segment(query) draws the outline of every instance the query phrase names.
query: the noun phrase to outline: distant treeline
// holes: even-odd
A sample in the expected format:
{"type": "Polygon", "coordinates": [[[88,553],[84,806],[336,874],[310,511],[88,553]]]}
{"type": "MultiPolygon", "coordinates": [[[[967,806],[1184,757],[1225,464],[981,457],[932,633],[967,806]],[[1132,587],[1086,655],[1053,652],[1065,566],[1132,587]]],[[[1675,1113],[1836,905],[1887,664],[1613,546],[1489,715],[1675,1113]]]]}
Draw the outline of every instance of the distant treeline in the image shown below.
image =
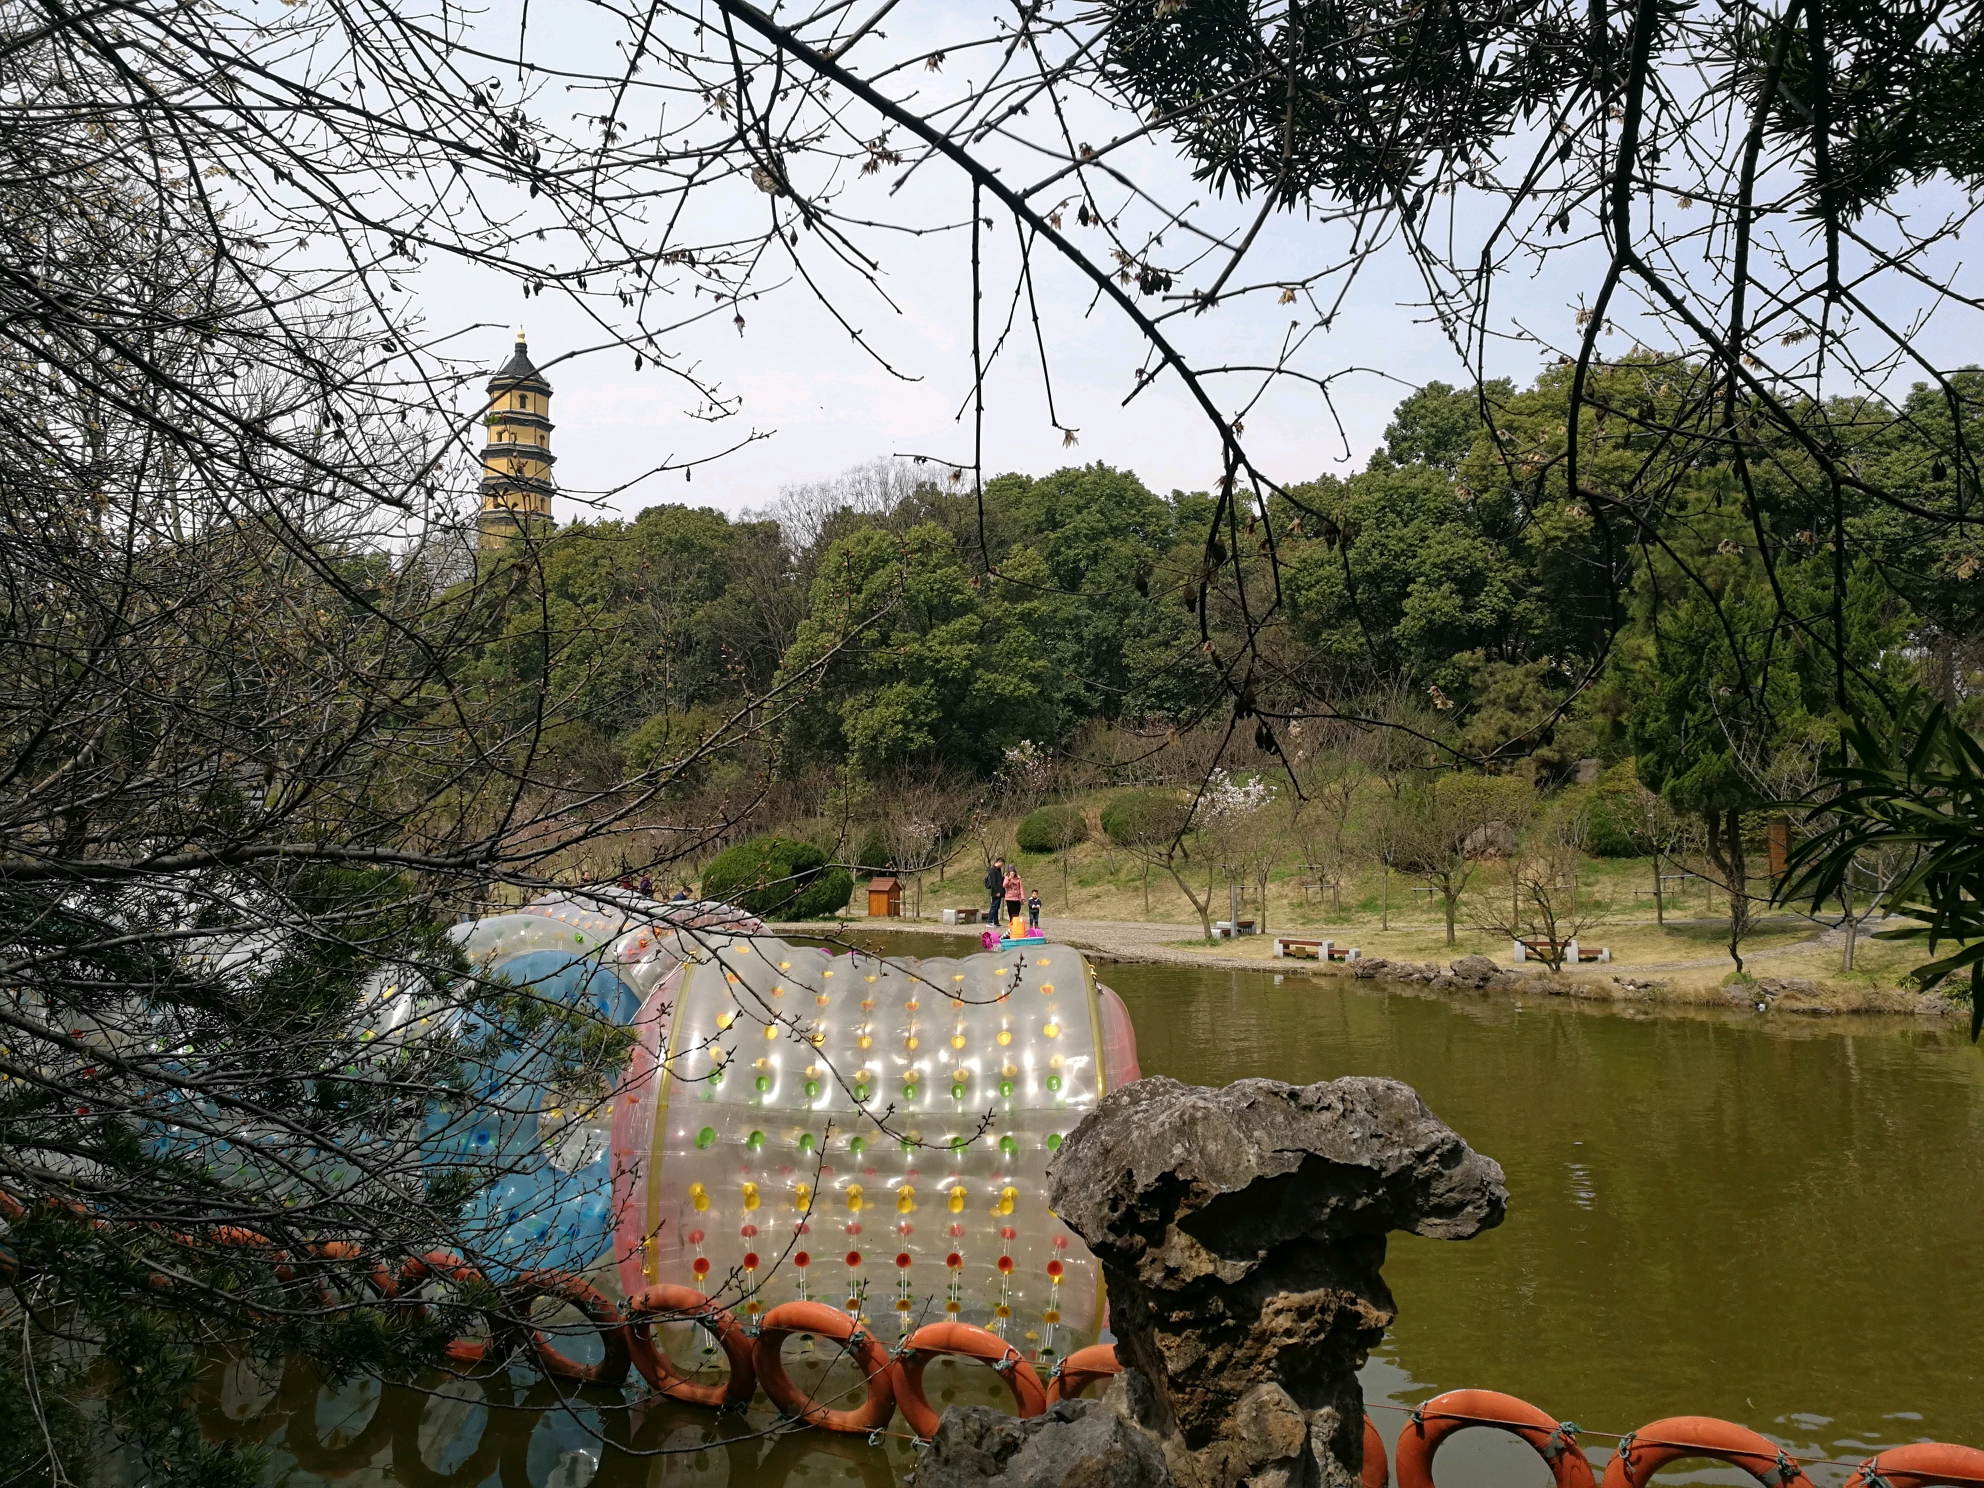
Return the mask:
{"type": "MultiPolygon", "coordinates": [[[[562,708],[552,742],[575,787],[675,757],[738,708],[779,721],[749,744],[758,778],[986,781],[1021,740],[1061,753],[1105,725],[1157,739],[1210,730],[1273,753],[1292,721],[1338,714],[1407,723],[1435,757],[1554,784],[1585,758],[1637,758],[1640,777],[1685,812],[1709,814],[1754,806],[1762,783],[1795,780],[1832,736],[1839,706],[1920,685],[1962,703],[1975,665],[1980,586],[1975,535],[1824,480],[1805,447],[1765,425],[1675,431],[1697,399],[1688,366],[1643,355],[1599,369],[1581,427],[1578,490],[1566,490],[1566,367],[1548,370],[1530,389],[1429,386],[1400,403],[1382,449],[1359,474],[1320,477],[1209,533],[1216,503],[1204,492],[1153,493],[1132,473],[1098,464],[988,480],[981,506],[964,471],[900,465],[792,495],[776,515],[734,520],[712,510],[662,504],[630,520],[572,524],[515,565],[512,599],[483,661],[490,686],[547,670],[562,708]],[[1240,552],[1246,592],[1219,557],[1240,552]]],[[[1943,503],[1950,475],[1931,451],[1951,437],[1947,401],[1920,388],[1900,403],[1829,406],[1827,435],[1871,484],[1943,503]]],[[[1984,375],[1958,374],[1973,410],[1984,375]]]]}

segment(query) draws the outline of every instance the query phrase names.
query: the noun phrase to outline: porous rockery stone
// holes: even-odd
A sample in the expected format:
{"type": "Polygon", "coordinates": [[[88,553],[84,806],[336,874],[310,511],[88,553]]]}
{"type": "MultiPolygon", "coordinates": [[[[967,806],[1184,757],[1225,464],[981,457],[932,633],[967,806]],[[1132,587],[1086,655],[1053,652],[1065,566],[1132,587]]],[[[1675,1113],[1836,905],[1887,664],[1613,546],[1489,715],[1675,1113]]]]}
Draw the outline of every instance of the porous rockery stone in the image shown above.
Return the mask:
{"type": "Polygon", "coordinates": [[[966,1488],[978,1482],[1038,1488],[1152,1488],[1154,1463],[1176,1488],[1356,1488],[1361,1460],[1363,1406],[1357,1372],[1396,1314],[1381,1272],[1389,1231],[1463,1240],[1502,1221],[1507,1201],[1502,1170],[1435,1117],[1409,1086],[1383,1078],[1353,1077],[1305,1086],[1255,1079],[1212,1090],[1156,1076],[1111,1092],[1069,1136],[1050,1170],[1050,1203],[1097,1255],[1104,1269],[1118,1356],[1125,1368],[1103,1399],[1028,1422],[998,1425],[983,1408],[954,1408],[918,1466],[917,1488],[966,1488]]]}

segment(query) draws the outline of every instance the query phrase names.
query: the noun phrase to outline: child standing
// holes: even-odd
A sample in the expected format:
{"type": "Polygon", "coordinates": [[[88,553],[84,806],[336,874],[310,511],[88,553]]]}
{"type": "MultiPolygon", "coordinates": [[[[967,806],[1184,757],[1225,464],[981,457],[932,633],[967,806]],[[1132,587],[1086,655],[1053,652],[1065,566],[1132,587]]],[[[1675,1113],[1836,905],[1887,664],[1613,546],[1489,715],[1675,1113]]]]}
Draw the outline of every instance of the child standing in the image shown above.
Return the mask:
{"type": "Polygon", "coordinates": [[[1040,927],[1041,901],[1038,892],[1034,891],[1027,900],[1028,923],[1030,930],[1038,931],[1040,927]]]}

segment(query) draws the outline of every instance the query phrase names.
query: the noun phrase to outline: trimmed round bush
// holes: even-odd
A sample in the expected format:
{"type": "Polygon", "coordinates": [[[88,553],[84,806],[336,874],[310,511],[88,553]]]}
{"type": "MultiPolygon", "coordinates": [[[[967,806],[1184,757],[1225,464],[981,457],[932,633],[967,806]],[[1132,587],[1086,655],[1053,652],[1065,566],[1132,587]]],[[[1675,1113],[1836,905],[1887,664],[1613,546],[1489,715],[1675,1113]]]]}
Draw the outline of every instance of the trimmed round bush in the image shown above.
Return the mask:
{"type": "Polygon", "coordinates": [[[701,890],[704,897],[733,904],[763,919],[805,919],[831,915],[843,908],[852,892],[853,880],[846,868],[829,864],[825,852],[813,844],[767,835],[733,847],[718,855],[704,871],[701,890]]]}
{"type": "Polygon", "coordinates": [[[1031,853],[1051,853],[1069,848],[1085,840],[1089,834],[1086,817],[1079,808],[1069,805],[1054,805],[1041,808],[1029,814],[1018,825],[1015,836],[1018,847],[1023,851],[1031,853]]]}
{"type": "Polygon", "coordinates": [[[1111,840],[1123,846],[1136,846],[1162,842],[1174,838],[1187,822],[1189,805],[1173,791],[1153,788],[1128,791],[1112,800],[1100,813],[1102,827],[1111,840]]]}

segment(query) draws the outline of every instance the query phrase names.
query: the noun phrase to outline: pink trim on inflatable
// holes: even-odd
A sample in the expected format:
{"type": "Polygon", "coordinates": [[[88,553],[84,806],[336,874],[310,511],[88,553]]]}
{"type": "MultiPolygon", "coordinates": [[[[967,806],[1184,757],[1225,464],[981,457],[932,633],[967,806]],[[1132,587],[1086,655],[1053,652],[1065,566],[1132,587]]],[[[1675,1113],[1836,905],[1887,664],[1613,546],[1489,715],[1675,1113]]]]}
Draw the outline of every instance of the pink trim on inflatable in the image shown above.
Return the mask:
{"type": "Polygon", "coordinates": [[[1101,1052],[1107,1090],[1113,1090],[1140,1078],[1134,1029],[1125,1004],[1113,990],[1098,982],[1096,987],[1101,1018],[1102,1047],[1101,1052]]]}

